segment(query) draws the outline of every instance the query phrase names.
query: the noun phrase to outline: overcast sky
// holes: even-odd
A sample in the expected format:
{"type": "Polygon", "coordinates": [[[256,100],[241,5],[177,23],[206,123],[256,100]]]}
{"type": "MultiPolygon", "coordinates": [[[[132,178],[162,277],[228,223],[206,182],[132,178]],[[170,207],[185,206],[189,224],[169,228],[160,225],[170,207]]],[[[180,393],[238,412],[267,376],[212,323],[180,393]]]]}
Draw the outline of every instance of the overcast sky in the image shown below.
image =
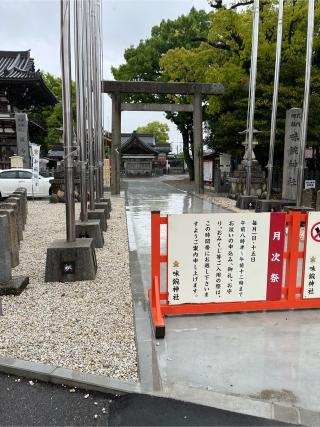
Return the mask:
{"type": "MultiPolygon", "coordinates": [[[[0,33],[0,50],[26,50],[31,49],[31,54],[35,61],[36,68],[60,76],[59,29],[59,0],[0,0],[0,14],[1,18],[0,33]]],[[[183,14],[187,14],[192,6],[209,11],[210,9],[206,0],[103,0],[103,39],[104,61],[104,79],[113,79],[110,70],[111,65],[118,65],[124,62],[123,55],[125,49],[131,45],[137,45],[141,39],[149,37],[152,27],[160,23],[161,19],[174,19],[183,14]]],[[[154,120],[166,121],[163,113],[150,113],[126,112],[122,115],[122,132],[131,132],[137,127],[154,120]]],[[[111,103],[109,97],[105,94],[105,128],[110,129],[111,119],[111,103]]],[[[182,140],[180,134],[172,123],[168,122],[170,129],[170,141],[174,142],[182,140]]]]}

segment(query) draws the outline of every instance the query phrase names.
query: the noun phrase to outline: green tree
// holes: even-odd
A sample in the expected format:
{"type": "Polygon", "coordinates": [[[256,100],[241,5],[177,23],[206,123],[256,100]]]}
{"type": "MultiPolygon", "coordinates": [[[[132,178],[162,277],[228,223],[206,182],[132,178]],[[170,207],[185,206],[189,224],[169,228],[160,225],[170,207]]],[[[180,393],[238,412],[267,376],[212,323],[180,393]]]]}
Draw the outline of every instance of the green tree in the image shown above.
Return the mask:
{"type": "Polygon", "coordinates": [[[135,130],[139,133],[149,133],[154,135],[156,142],[156,143],[160,144],[167,143],[169,140],[169,127],[166,123],[162,123],[158,121],[154,121],[144,125],[146,126],[139,127],[135,130]]]}
{"type": "MultiPolygon", "coordinates": [[[[204,105],[208,143],[216,148],[236,155],[244,152],[238,132],[246,128],[249,74],[250,70],[252,15],[252,8],[238,8],[240,2],[234,2],[232,7],[227,9],[222,1],[211,1],[216,12],[210,14],[211,24],[207,35],[199,46],[188,48],[176,48],[163,55],[160,62],[165,74],[176,81],[194,81],[198,80],[221,83],[225,85],[225,94],[220,97],[209,97],[204,105]]],[[[276,149],[276,158],[282,161],[286,109],[303,106],[307,21],[307,3],[295,0],[286,0],[284,14],[282,57],[280,79],[276,149]]],[[[261,1],[260,8],[259,49],[256,97],[255,125],[262,133],[257,137],[260,143],[256,150],[257,158],[265,165],[267,161],[272,101],[277,23],[277,0],[261,1]]],[[[319,94],[320,90],[320,38],[314,37],[314,51],[308,137],[308,145],[319,144],[320,128],[318,119],[320,112],[319,94]]],[[[319,28],[320,18],[320,3],[316,2],[315,28],[319,28]]]]}
{"type": "MultiPolygon", "coordinates": [[[[126,62],[118,67],[112,67],[112,71],[116,80],[126,80],[167,81],[172,80],[164,70],[160,64],[161,57],[171,49],[178,48],[190,49],[200,45],[201,41],[197,40],[197,37],[206,37],[208,34],[210,23],[209,15],[204,11],[198,11],[192,7],[188,15],[183,15],[174,20],[163,20],[159,25],[152,28],[150,38],[140,41],[137,47],[131,46],[125,50],[124,57],[126,62]]],[[[189,113],[168,113],[167,118],[173,121],[182,135],[185,159],[189,170],[190,178],[193,179],[193,161],[189,151],[192,150],[192,115],[189,113]]],[[[162,102],[166,103],[175,101],[183,103],[191,100],[182,96],[177,98],[172,96],[158,95],[138,95],[130,95],[125,98],[126,102],[162,102]]]]}
{"type": "MultiPolygon", "coordinates": [[[[38,136],[37,140],[35,142],[41,145],[42,150],[46,151],[50,147],[60,142],[61,134],[59,130],[63,126],[62,111],[62,106],[61,102],[62,98],[62,82],[60,77],[53,76],[49,73],[42,73],[42,76],[47,87],[51,90],[58,100],[58,103],[53,106],[48,106],[41,109],[33,109],[29,115],[30,119],[35,121],[43,127],[45,131],[45,133],[38,136]]],[[[72,81],[72,106],[74,122],[76,124],[76,100],[75,83],[72,81]]]]}

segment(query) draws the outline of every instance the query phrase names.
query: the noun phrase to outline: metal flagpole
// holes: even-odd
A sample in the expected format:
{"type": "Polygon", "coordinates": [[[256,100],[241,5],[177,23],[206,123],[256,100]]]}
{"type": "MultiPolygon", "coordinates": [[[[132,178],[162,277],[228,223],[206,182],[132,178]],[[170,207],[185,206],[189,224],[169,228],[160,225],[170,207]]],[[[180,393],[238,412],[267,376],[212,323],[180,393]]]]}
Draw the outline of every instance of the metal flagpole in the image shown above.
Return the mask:
{"type": "Polygon", "coordinates": [[[72,113],[71,90],[71,57],[70,34],[70,0],[60,0],[60,22],[61,36],[60,47],[62,78],[62,94],[63,116],[63,131],[64,147],[65,187],[66,217],[66,227],[67,241],[72,242],[76,240],[75,231],[75,208],[74,191],[73,168],[72,139],[72,113]]]}
{"type": "Polygon", "coordinates": [[[247,166],[246,189],[246,194],[249,195],[251,194],[251,178],[252,158],[253,136],[254,119],[255,101],[256,78],[257,72],[257,62],[258,48],[259,26],[259,0],[255,0],[254,3],[253,28],[252,39],[252,54],[251,69],[250,94],[249,124],[248,133],[248,153],[247,166]]]}
{"type": "Polygon", "coordinates": [[[103,61],[102,28],[102,4],[101,0],[98,0],[98,11],[99,23],[98,30],[99,52],[99,90],[100,112],[100,192],[103,197],[103,173],[104,151],[104,145],[103,124],[103,118],[104,120],[103,113],[104,115],[103,108],[103,98],[102,87],[103,65],[103,61]]]}
{"type": "Polygon", "coordinates": [[[87,2],[86,25],[86,46],[87,56],[86,60],[87,74],[87,109],[88,131],[88,157],[89,179],[89,204],[90,210],[94,210],[95,206],[94,205],[95,194],[94,181],[94,144],[93,121],[93,109],[92,86],[92,48],[91,37],[92,31],[91,18],[92,2],[89,0],[87,2]]]}
{"type": "Polygon", "coordinates": [[[100,108],[99,112],[100,128],[99,136],[100,142],[100,160],[99,164],[100,176],[100,193],[103,197],[103,178],[104,146],[103,123],[103,100],[102,85],[103,67],[102,30],[102,2],[99,0],[97,0],[98,10],[97,16],[98,16],[98,40],[99,70],[98,88],[99,100],[99,104],[100,108]]]}
{"type": "Polygon", "coordinates": [[[94,110],[94,120],[95,150],[95,178],[96,200],[98,202],[100,202],[100,170],[99,166],[100,160],[100,112],[99,97],[100,93],[99,84],[99,69],[98,46],[98,7],[97,0],[94,0],[93,5],[93,29],[92,33],[93,55],[92,65],[94,70],[93,75],[93,96],[95,109],[94,110]]]}
{"type": "Polygon", "coordinates": [[[74,39],[75,43],[74,49],[75,53],[76,98],[77,106],[77,137],[78,145],[80,148],[80,156],[81,178],[80,182],[81,188],[80,187],[81,199],[81,210],[80,217],[81,221],[88,221],[87,202],[86,156],[86,124],[85,120],[86,118],[84,88],[84,49],[84,39],[83,16],[83,0],[75,0],[74,29],[75,35],[74,39]]]}
{"type": "Polygon", "coordinates": [[[308,121],[310,90],[312,59],[313,38],[314,32],[314,0],[309,0],[308,15],[307,47],[306,52],[305,84],[304,98],[302,118],[301,125],[301,130],[299,152],[299,164],[297,184],[297,191],[296,206],[301,206],[302,192],[303,189],[304,175],[305,150],[306,142],[308,121]]]}
{"type": "Polygon", "coordinates": [[[276,124],[278,101],[279,80],[280,70],[281,55],[282,39],[283,17],[283,0],[279,0],[278,19],[277,36],[276,53],[275,70],[274,85],[273,100],[271,122],[270,144],[269,149],[268,173],[267,190],[267,200],[269,200],[271,196],[272,186],[273,169],[274,159],[274,150],[276,130],[276,124]]]}

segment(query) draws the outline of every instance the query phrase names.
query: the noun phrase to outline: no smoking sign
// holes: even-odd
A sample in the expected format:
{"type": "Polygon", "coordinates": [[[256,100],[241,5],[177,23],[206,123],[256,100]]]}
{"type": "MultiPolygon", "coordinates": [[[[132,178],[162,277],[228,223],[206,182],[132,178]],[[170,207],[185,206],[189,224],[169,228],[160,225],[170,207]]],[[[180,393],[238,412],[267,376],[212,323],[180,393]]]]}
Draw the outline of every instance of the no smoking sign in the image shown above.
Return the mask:
{"type": "Polygon", "coordinates": [[[314,224],[311,229],[311,236],[313,240],[319,243],[320,243],[320,222],[318,222],[314,224]]]}

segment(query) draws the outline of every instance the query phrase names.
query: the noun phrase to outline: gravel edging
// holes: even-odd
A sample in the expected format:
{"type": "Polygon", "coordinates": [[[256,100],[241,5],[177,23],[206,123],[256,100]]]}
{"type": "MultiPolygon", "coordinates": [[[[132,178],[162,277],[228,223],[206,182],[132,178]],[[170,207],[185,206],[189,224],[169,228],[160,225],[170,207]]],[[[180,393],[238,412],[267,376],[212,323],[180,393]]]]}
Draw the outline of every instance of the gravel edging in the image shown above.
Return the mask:
{"type": "MultiPolygon", "coordinates": [[[[13,270],[13,275],[22,274],[30,276],[30,284],[20,296],[7,296],[2,298],[4,315],[0,319],[0,356],[48,364],[91,374],[104,375],[126,381],[138,381],[137,362],[129,265],[128,244],[124,200],[119,197],[112,197],[113,208],[105,237],[105,247],[96,250],[98,267],[97,278],[93,281],[66,283],[44,283],[44,276],[47,247],[53,239],[65,238],[64,226],[65,218],[65,204],[50,204],[46,201],[28,201],[29,214],[20,251],[20,265],[13,270]]],[[[76,217],[78,217],[80,205],[76,203],[76,217]]]]}

